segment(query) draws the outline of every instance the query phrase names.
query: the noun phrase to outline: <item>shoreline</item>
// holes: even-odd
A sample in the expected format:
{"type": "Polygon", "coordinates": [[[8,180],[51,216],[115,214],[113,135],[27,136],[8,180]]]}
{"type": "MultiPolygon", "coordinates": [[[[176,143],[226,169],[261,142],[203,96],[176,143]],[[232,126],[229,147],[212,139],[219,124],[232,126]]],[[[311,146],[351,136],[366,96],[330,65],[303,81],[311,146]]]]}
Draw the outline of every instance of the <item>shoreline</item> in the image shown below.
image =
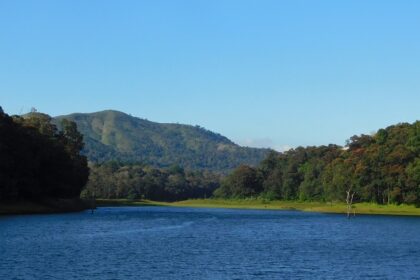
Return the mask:
{"type": "Polygon", "coordinates": [[[9,202],[0,202],[0,216],[9,215],[19,215],[42,214],[48,214],[65,213],[80,212],[91,208],[88,202],[82,199],[77,198],[75,199],[45,199],[37,201],[32,201],[24,200],[9,202]]]}
{"type": "MultiPolygon", "coordinates": [[[[287,201],[268,201],[256,199],[250,200],[245,199],[237,200],[209,199],[195,199],[173,202],[162,202],[146,200],[111,199],[96,199],[96,207],[111,207],[128,206],[132,207],[153,206],[185,207],[200,208],[215,208],[238,209],[273,210],[294,210],[298,211],[322,213],[342,214],[346,214],[346,204],[342,203],[309,202],[287,201]]],[[[405,216],[420,216],[420,209],[412,205],[381,205],[373,203],[357,203],[353,205],[356,215],[382,215],[405,216]]]]}
{"type": "MultiPolygon", "coordinates": [[[[146,200],[112,199],[97,199],[95,203],[96,207],[121,207],[125,206],[132,207],[157,206],[178,207],[205,208],[246,209],[265,210],[289,210],[320,213],[342,214],[346,214],[346,205],[343,203],[306,202],[292,201],[270,201],[258,199],[234,199],[230,200],[220,199],[194,199],[172,202],[165,202],[146,200]]],[[[88,201],[81,199],[46,199],[41,201],[30,201],[0,202],[0,216],[11,215],[50,214],[80,212],[92,208],[88,201]]],[[[420,209],[412,205],[380,205],[373,203],[355,203],[354,208],[356,215],[381,215],[404,216],[420,216],[420,209]]]]}

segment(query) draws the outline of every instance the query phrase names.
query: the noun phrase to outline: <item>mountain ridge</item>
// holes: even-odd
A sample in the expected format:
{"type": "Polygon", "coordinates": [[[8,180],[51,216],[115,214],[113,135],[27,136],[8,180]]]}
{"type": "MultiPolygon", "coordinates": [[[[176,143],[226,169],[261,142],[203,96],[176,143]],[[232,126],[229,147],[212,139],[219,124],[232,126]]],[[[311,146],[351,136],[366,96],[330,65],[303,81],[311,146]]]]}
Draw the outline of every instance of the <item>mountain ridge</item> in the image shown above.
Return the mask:
{"type": "Polygon", "coordinates": [[[133,116],[117,110],[104,110],[99,112],[87,113],[76,113],[54,117],[54,122],[59,125],[61,119],[65,118],[76,122],[79,130],[84,136],[85,142],[84,154],[93,162],[101,162],[113,160],[128,162],[140,162],[158,167],[164,167],[176,164],[189,169],[208,170],[226,172],[242,164],[257,165],[272,150],[258,148],[242,147],[221,134],[210,131],[200,126],[174,123],[159,123],[133,116]]]}

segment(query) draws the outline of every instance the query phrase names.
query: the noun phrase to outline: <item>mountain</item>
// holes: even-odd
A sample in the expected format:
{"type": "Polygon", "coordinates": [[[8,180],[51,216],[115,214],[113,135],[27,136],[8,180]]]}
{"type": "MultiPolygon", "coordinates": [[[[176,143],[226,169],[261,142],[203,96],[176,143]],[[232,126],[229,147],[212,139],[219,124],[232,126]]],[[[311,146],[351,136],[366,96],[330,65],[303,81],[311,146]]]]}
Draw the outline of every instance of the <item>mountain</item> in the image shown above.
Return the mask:
{"type": "Polygon", "coordinates": [[[83,153],[93,162],[101,162],[113,160],[128,162],[140,162],[159,167],[163,167],[176,164],[188,169],[193,169],[219,171],[228,171],[242,164],[257,165],[271,150],[245,147],[241,147],[222,135],[209,131],[201,127],[188,125],[167,123],[157,123],[131,116],[122,112],[109,110],[86,114],[78,113],[55,117],[54,121],[59,125],[61,119],[68,119],[76,122],[79,130],[84,136],[85,146],[83,153]]]}

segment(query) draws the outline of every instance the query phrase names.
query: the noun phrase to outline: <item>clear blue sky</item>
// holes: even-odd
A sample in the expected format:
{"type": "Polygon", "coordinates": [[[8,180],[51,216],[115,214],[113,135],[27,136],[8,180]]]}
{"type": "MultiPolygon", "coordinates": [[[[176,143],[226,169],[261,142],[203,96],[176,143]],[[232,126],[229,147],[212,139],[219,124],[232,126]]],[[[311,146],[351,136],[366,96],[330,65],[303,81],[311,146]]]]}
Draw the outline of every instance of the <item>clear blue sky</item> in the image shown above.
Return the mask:
{"type": "Polygon", "coordinates": [[[208,0],[127,1],[81,0],[46,1],[0,0],[0,104],[8,114],[25,113],[32,107],[52,115],[114,109],[159,122],[177,122],[202,126],[222,134],[239,143],[254,146],[269,146],[278,149],[289,146],[326,144],[330,143],[343,144],[351,135],[372,132],[379,128],[400,122],[412,122],[420,118],[420,1],[356,0],[352,1],[208,0]]]}

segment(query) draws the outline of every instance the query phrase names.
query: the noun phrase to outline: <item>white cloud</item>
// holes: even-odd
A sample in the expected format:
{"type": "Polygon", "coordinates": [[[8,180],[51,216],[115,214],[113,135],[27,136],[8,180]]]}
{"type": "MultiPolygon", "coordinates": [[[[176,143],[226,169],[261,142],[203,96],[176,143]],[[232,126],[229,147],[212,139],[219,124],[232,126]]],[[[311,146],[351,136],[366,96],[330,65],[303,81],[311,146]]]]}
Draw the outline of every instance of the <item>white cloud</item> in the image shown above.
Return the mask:
{"type": "Polygon", "coordinates": [[[254,138],[252,139],[239,140],[235,141],[240,145],[243,146],[259,148],[270,148],[279,152],[284,152],[291,149],[293,147],[292,146],[285,144],[279,144],[275,143],[272,139],[268,138],[254,138]]]}
{"type": "Polygon", "coordinates": [[[293,148],[292,146],[288,145],[276,145],[276,146],[272,148],[275,150],[281,152],[285,152],[293,148]]]}

